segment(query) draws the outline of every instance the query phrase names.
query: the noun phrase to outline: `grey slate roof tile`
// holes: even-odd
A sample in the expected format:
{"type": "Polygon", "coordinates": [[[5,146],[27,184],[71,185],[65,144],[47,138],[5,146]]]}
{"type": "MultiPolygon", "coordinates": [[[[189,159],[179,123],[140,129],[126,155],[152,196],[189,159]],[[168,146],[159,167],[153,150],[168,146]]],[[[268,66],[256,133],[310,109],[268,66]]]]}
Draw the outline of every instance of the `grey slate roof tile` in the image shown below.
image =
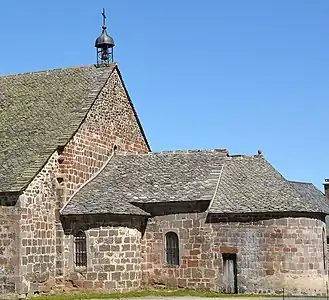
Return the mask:
{"type": "Polygon", "coordinates": [[[72,68],[4,76],[0,76],[0,192],[19,191],[23,189],[35,175],[59,145],[66,144],[83,120],[98,93],[106,82],[114,68],[116,64],[112,64],[108,67],[97,68],[93,66],[72,68]]]}
{"type": "Polygon", "coordinates": [[[210,202],[209,213],[227,214],[265,212],[312,212],[329,213],[329,204],[313,185],[299,187],[288,181],[265,160],[262,155],[227,157],[227,151],[188,151],[153,153],[134,155],[116,155],[98,176],[79,191],[62,211],[63,215],[97,213],[142,214],[143,211],[131,204],[146,203],[173,202],[207,200],[210,202]]]}
{"type": "Polygon", "coordinates": [[[162,153],[155,153],[132,155],[119,155],[115,156],[97,177],[79,191],[62,211],[62,214],[77,214],[90,213],[98,210],[110,213],[122,213],[122,212],[134,214],[135,206],[128,203],[149,203],[179,201],[184,201],[211,200],[214,194],[221,169],[227,153],[225,149],[220,151],[185,151],[162,153]]]}
{"type": "MultiPolygon", "coordinates": [[[[311,183],[303,182],[290,181],[290,182],[301,195],[306,199],[313,202],[318,206],[323,207],[324,209],[329,206],[329,201],[325,195],[316,187],[311,183]]],[[[325,220],[327,228],[327,236],[329,236],[329,216],[326,216],[325,220]]]]}
{"type": "Polygon", "coordinates": [[[293,184],[288,181],[277,171],[261,156],[243,156],[241,157],[234,157],[228,158],[224,165],[217,194],[212,205],[208,211],[212,213],[233,213],[268,212],[282,212],[286,211],[293,212],[316,212],[329,213],[329,204],[319,205],[318,201],[314,201],[313,194],[311,197],[302,195],[297,191],[293,184]]]}
{"type": "Polygon", "coordinates": [[[323,207],[324,210],[328,209],[329,205],[329,202],[326,196],[315,186],[311,183],[304,182],[290,181],[290,182],[301,196],[302,196],[309,201],[311,201],[315,205],[319,207],[323,207]]]}

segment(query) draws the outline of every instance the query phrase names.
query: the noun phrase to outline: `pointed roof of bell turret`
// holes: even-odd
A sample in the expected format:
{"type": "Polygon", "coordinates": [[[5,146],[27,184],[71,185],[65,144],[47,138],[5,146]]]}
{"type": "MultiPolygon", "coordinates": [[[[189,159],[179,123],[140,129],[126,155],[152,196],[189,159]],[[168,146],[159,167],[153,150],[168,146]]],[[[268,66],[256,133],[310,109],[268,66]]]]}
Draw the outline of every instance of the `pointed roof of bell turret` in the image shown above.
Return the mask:
{"type": "Polygon", "coordinates": [[[100,36],[96,39],[95,43],[95,47],[98,48],[113,48],[115,45],[114,41],[112,37],[108,35],[107,31],[106,20],[105,8],[103,8],[102,17],[103,15],[103,21],[102,32],[100,36]]]}

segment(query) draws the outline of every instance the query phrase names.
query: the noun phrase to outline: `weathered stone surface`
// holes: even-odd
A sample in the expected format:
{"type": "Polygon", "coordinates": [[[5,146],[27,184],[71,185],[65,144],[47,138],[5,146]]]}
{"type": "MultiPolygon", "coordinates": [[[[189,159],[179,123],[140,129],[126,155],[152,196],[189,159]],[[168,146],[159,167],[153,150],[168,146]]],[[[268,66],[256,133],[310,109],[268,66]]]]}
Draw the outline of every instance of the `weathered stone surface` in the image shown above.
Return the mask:
{"type": "MultiPolygon", "coordinates": [[[[63,277],[67,273],[68,263],[65,259],[64,234],[60,220],[60,210],[74,192],[84,184],[103,167],[113,153],[115,145],[119,151],[136,152],[147,152],[149,149],[135,112],[121,80],[118,70],[113,71],[111,65],[111,76],[105,80],[101,92],[93,96],[95,100],[82,124],[65,147],[61,147],[50,156],[48,161],[29,184],[21,196],[19,201],[10,199],[8,195],[0,196],[0,214],[1,218],[0,231],[1,236],[0,241],[0,273],[5,274],[7,283],[11,275],[17,275],[14,281],[17,286],[10,285],[10,290],[14,289],[18,293],[46,292],[50,289],[60,288],[59,282],[64,285],[63,277]]],[[[9,285],[0,285],[2,293],[9,289],[9,285]]],[[[91,281],[80,285],[85,288],[93,285],[91,281]]],[[[120,288],[124,289],[126,284],[122,284],[120,288]]],[[[101,288],[101,283],[96,287],[101,288]]]]}
{"type": "Polygon", "coordinates": [[[206,213],[176,215],[174,220],[169,216],[156,216],[152,218],[147,226],[143,241],[142,254],[144,258],[143,263],[143,282],[147,285],[153,285],[173,283],[173,277],[177,280],[176,286],[188,288],[196,288],[220,291],[224,291],[223,278],[223,253],[237,253],[237,280],[239,293],[280,292],[284,287],[287,293],[300,294],[325,294],[327,278],[326,273],[327,266],[323,266],[326,259],[323,251],[326,247],[326,242],[323,238],[325,229],[324,217],[320,215],[317,218],[313,216],[297,216],[286,217],[277,215],[257,217],[246,217],[228,222],[215,216],[211,219],[206,220],[206,213]],[[180,265],[173,268],[166,266],[165,249],[165,234],[170,231],[174,231],[179,235],[180,255],[180,265]]]}
{"type": "Polygon", "coordinates": [[[36,292],[46,292],[53,288],[53,283],[55,282],[56,258],[56,227],[55,223],[56,217],[57,193],[58,183],[56,178],[58,170],[58,155],[56,151],[51,157],[40,173],[34,179],[23,193],[20,203],[21,217],[19,221],[19,233],[21,242],[20,249],[20,263],[19,274],[22,279],[18,293],[36,292]]]}
{"type": "Polygon", "coordinates": [[[86,216],[66,217],[62,220],[65,232],[64,257],[66,266],[64,279],[71,285],[75,285],[82,289],[86,289],[86,286],[81,285],[81,281],[86,277],[88,281],[88,289],[96,290],[117,291],[119,292],[126,291],[140,287],[142,274],[141,265],[141,225],[143,221],[143,217],[99,215],[93,216],[86,216]],[[74,263],[74,254],[72,250],[74,247],[74,241],[73,234],[78,230],[82,230],[86,233],[87,241],[87,268],[77,268],[74,263]],[[130,251],[132,246],[135,246],[135,251],[130,251]],[[98,232],[97,237],[95,234],[96,227],[98,232]]]}
{"type": "Polygon", "coordinates": [[[0,294],[11,293],[16,292],[16,278],[18,274],[19,262],[19,240],[18,221],[20,217],[19,209],[16,205],[19,196],[11,194],[2,194],[0,197],[0,267],[0,294]]]}
{"type": "Polygon", "coordinates": [[[65,147],[61,155],[60,173],[63,178],[62,184],[65,188],[65,200],[69,199],[74,192],[94,174],[102,168],[112,154],[115,145],[118,151],[122,151],[131,153],[148,152],[148,147],[147,142],[144,138],[142,130],[139,126],[133,107],[123,85],[118,72],[114,70],[86,117],[82,125],[71,140],[65,147]]]}
{"type": "MultiPolygon", "coordinates": [[[[120,77],[119,73],[116,69],[111,75],[95,102],[82,125],[71,140],[65,147],[60,155],[61,158],[58,172],[63,179],[60,184],[62,191],[61,196],[57,198],[59,208],[67,204],[68,199],[108,162],[109,157],[113,154],[114,146],[119,151],[123,151],[131,153],[147,152],[149,149],[131,102],[120,77]]],[[[62,255],[64,235],[59,221],[57,224],[57,233],[60,237],[57,241],[57,245],[60,250],[57,254],[57,260],[62,261],[66,258],[62,255]]],[[[109,233],[105,231],[99,231],[96,229],[91,232],[91,237],[95,235],[100,237],[109,233]]],[[[63,268],[68,268],[67,262],[63,268]]],[[[58,273],[65,273],[63,269],[58,273]]],[[[113,232],[109,235],[112,237],[113,232]]],[[[112,251],[116,251],[113,247],[112,251]]]]}
{"type": "MultiPolygon", "coordinates": [[[[44,166],[38,161],[33,161],[33,172],[23,174],[17,182],[13,175],[6,184],[15,188],[27,185],[22,195],[1,193],[0,198],[0,294],[16,293],[21,294],[48,292],[53,289],[115,291],[130,291],[145,285],[162,286],[222,291],[225,285],[223,257],[237,257],[237,288],[240,293],[281,292],[284,287],[287,293],[325,294],[327,281],[326,232],[323,214],[328,211],[328,203],[314,188],[306,190],[313,196],[304,198],[305,186],[298,191],[265,161],[261,155],[250,157],[230,157],[226,150],[202,151],[190,151],[144,154],[150,150],[117,68],[112,66],[110,72],[105,71],[101,77],[103,84],[88,92],[88,106],[79,105],[72,124],[57,123],[56,134],[60,139],[50,139],[52,145],[45,145],[43,154],[48,160],[44,166]],[[86,232],[87,267],[75,266],[73,234],[79,230],[86,232]],[[179,266],[167,265],[165,234],[174,231],[179,237],[179,266]],[[96,176],[107,184],[99,186],[89,183],[96,176]],[[114,151],[128,153],[111,161],[114,151]],[[70,124],[70,134],[66,131],[62,138],[61,133],[70,124]],[[112,166],[116,172],[109,171],[106,166],[112,166]],[[64,215],[66,205],[70,210],[64,215]],[[53,144],[55,140],[63,143],[53,144]]],[[[77,91],[74,98],[81,104],[78,96],[84,94],[77,91]]],[[[25,135],[23,148],[31,142],[25,135]]],[[[32,152],[38,150],[38,144],[33,142],[32,152]]],[[[45,97],[45,91],[39,90],[41,96],[45,97]]]]}

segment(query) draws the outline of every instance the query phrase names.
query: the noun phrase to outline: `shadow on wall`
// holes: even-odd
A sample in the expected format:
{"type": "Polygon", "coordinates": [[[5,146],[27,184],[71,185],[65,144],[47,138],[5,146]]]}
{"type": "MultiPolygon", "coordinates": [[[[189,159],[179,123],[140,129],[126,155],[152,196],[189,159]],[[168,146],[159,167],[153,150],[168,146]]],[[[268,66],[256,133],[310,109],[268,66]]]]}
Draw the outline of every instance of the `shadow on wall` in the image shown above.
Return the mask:
{"type": "Polygon", "coordinates": [[[20,193],[5,193],[1,194],[0,192],[0,207],[3,206],[15,206],[19,198],[20,193]]]}
{"type": "Polygon", "coordinates": [[[98,214],[96,215],[75,215],[61,216],[61,221],[65,234],[71,234],[72,232],[81,230],[84,231],[91,229],[98,229],[101,227],[111,226],[116,227],[122,227],[122,226],[133,229],[137,229],[139,231],[144,235],[146,224],[147,217],[143,216],[117,215],[109,214],[98,214]]]}

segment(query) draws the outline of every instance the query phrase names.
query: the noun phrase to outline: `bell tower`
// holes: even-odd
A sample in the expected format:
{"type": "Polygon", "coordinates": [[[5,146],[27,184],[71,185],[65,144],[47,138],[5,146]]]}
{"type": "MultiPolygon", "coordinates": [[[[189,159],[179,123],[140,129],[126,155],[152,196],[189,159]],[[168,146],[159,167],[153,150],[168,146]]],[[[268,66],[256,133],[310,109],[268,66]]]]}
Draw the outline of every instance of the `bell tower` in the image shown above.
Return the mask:
{"type": "Polygon", "coordinates": [[[97,55],[97,64],[98,66],[103,65],[107,65],[112,62],[113,62],[113,49],[115,45],[114,42],[113,38],[108,35],[106,30],[107,28],[106,23],[106,19],[105,8],[103,8],[102,16],[103,18],[102,34],[96,39],[95,44],[97,55]]]}

